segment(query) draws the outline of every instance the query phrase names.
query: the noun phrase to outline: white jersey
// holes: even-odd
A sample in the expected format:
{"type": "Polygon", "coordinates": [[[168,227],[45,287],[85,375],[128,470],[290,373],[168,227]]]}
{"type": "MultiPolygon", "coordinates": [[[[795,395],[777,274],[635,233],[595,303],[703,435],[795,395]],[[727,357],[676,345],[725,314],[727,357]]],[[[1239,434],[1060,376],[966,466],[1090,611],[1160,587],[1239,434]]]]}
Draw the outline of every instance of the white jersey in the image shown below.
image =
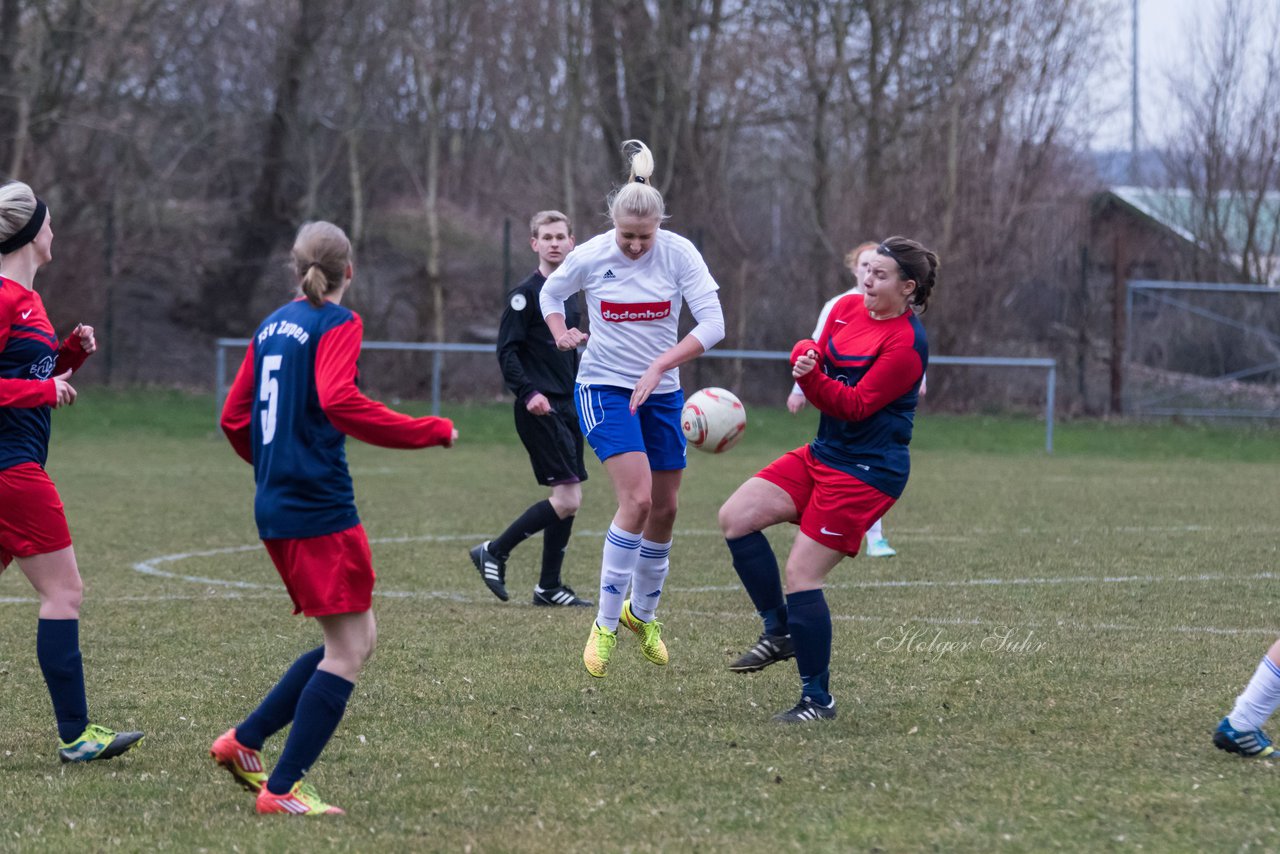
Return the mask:
{"type": "MultiPolygon", "coordinates": [[[[601,234],[576,247],[546,281],[539,297],[543,314],[564,313],[564,302],[579,290],[586,293],[590,335],[578,371],[578,383],[632,388],[654,360],[677,343],[680,308],[686,300],[699,326],[691,331],[707,350],[724,337],[723,314],[716,294],[718,287],[699,252],[687,238],[658,228],[653,246],[636,261],[627,257],[617,244],[615,230],[601,234]]],[[[680,388],[678,367],[665,372],[654,393],[669,393],[680,388]]]]}

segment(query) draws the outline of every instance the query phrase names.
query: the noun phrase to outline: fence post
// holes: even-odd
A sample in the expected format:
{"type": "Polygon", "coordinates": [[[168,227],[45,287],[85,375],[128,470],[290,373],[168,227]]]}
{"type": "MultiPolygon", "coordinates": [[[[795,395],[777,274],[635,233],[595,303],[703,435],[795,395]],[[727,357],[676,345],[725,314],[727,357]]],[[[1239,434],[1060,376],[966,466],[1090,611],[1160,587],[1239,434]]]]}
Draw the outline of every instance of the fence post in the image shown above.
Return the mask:
{"type": "Polygon", "coordinates": [[[442,364],[442,352],[438,350],[433,352],[432,363],[432,415],[439,416],[440,412],[441,384],[442,364]]]}
{"type": "Polygon", "coordinates": [[[215,423],[219,422],[223,398],[226,388],[226,348],[220,339],[216,344],[215,375],[215,423]]]}
{"type": "Polygon", "coordinates": [[[1046,450],[1048,454],[1053,454],[1053,439],[1055,412],[1056,382],[1056,362],[1048,367],[1046,411],[1046,450]]]}

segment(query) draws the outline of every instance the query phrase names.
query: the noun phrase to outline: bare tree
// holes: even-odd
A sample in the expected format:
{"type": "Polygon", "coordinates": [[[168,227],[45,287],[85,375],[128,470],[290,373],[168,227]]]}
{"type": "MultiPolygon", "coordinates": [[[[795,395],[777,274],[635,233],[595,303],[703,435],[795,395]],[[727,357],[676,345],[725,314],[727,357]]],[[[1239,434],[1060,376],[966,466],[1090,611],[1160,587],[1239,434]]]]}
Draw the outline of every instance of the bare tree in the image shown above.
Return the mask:
{"type": "Polygon", "coordinates": [[[185,319],[210,332],[227,332],[239,330],[253,319],[246,317],[242,307],[250,303],[273,249],[288,236],[296,221],[293,205],[284,194],[286,176],[290,169],[290,135],[298,126],[303,82],[316,49],[338,6],[337,0],[302,0],[295,11],[286,37],[280,39],[274,81],[274,99],[262,140],[257,171],[247,203],[230,228],[231,254],[225,262],[212,267],[202,280],[197,307],[183,313],[185,319]]]}
{"type": "MultiPolygon", "coordinates": [[[[1201,29],[1191,48],[1194,58],[1171,77],[1171,92],[1183,125],[1163,155],[1171,182],[1190,193],[1191,221],[1186,224],[1213,257],[1237,267],[1246,279],[1262,282],[1273,281],[1280,270],[1280,231],[1274,194],[1280,189],[1280,16],[1273,6],[1247,1],[1224,4],[1201,29]]],[[[1208,280],[1213,271],[1197,268],[1195,275],[1208,280]]]]}

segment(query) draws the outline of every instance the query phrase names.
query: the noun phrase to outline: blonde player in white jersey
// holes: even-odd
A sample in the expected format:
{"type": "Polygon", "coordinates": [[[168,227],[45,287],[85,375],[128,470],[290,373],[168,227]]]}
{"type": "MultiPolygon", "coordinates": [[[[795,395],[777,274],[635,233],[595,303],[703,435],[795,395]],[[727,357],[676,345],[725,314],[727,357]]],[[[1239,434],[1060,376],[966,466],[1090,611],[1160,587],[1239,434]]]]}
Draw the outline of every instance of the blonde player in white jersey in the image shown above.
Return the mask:
{"type": "Polygon", "coordinates": [[[630,140],[622,144],[630,165],[630,180],[609,197],[609,213],[615,228],[578,246],[546,281],[540,296],[541,309],[558,347],[567,350],[588,342],[577,373],[576,404],[583,435],[604,464],[619,503],[603,548],[599,608],[582,658],[590,675],[604,678],[620,622],[639,636],[643,655],[654,664],[666,665],[668,654],[655,613],[669,566],[669,555],[686,448],[679,417],[684,404],[677,370],[724,338],[724,322],[716,284],[699,252],[688,239],[660,228],[666,212],[662,195],[650,183],[654,165],[652,154],[642,141],[630,140]],[[565,301],[579,291],[585,292],[591,336],[564,324],[565,301]],[[677,339],[681,304],[687,304],[697,324],[683,339],[677,339]]]}

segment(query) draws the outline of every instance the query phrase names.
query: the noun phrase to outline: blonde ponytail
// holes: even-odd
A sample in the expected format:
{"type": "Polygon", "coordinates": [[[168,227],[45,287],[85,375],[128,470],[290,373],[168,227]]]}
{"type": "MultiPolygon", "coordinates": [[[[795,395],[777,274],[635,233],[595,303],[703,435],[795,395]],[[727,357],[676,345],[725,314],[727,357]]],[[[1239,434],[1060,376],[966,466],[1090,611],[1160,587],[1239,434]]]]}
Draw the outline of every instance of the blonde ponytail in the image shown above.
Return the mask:
{"type": "Polygon", "coordinates": [[[663,196],[651,183],[654,167],[654,158],[647,146],[640,140],[633,139],[623,142],[622,149],[628,160],[629,176],[628,182],[612,194],[608,201],[610,218],[616,223],[619,218],[628,217],[644,220],[660,221],[666,218],[663,196]]]}
{"type": "Polygon", "coordinates": [[[340,289],[346,279],[346,272],[352,261],[352,251],[350,241],[340,227],[328,222],[318,221],[304,224],[299,231],[292,250],[292,257],[295,273],[302,293],[311,304],[318,307],[324,304],[326,296],[340,289]]]}

